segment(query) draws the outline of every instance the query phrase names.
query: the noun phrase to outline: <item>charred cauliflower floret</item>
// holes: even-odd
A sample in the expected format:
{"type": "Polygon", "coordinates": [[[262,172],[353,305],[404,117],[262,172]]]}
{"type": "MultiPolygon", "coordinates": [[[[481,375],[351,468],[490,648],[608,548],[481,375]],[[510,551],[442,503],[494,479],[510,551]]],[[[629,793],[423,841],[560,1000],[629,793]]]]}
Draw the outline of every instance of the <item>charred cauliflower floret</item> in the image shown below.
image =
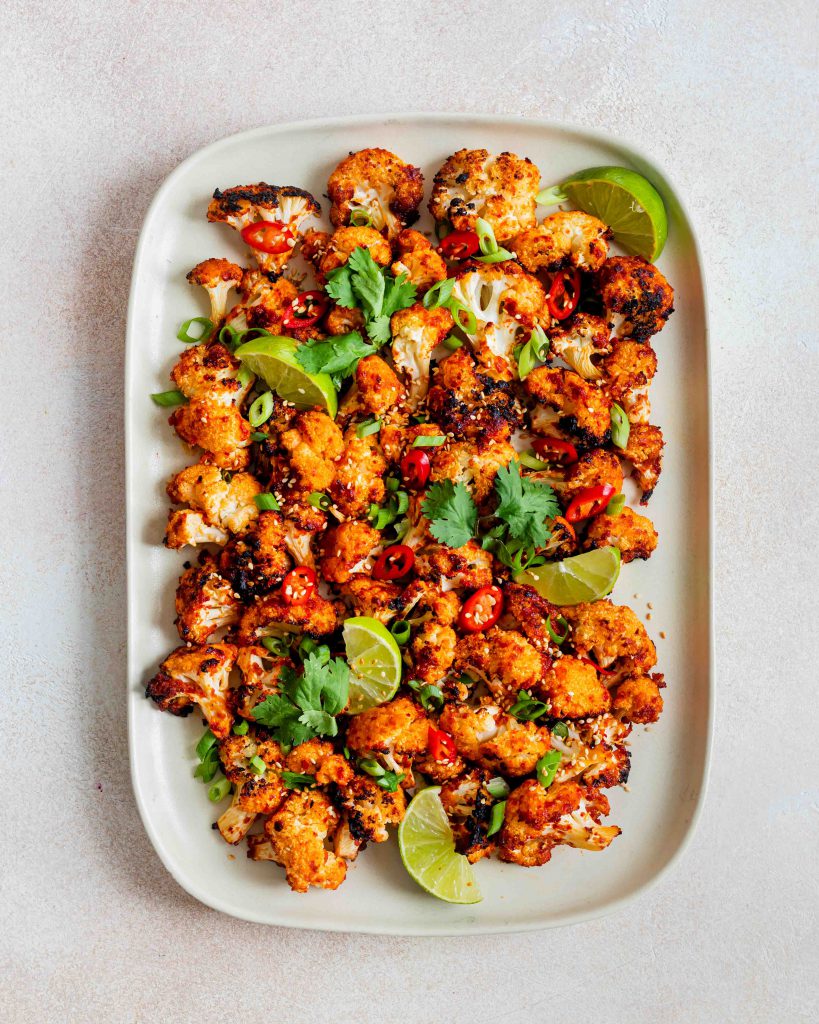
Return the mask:
{"type": "Polygon", "coordinates": [[[335,752],[332,744],[327,741],[314,738],[298,745],[287,754],[284,767],[290,772],[314,776],[317,785],[327,785],[333,783],[340,785],[347,783],[353,776],[353,770],[348,760],[335,752]]]}
{"type": "Polygon", "coordinates": [[[229,683],[229,676],[237,655],[236,647],[224,643],[204,646],[182,646],[174,650],[161,664],[157,675],[147,684],[146,693],[162,710],[183,716],[190,713],[194,705],[198,705],[214,735],[221,739],[229,734],[233,721],[226,699],[229,683]]]}
{"type": "Polygon", "coordinates": [[[650,344],[646,342],[638,342],[631,339],[615,340],[610,353],[599,362],[599,369],[604,379],[604,386],[611,400],[621,405],[632,423],[647,423],[650,412],[648,390],[657,368],[657,358],[650,344]]]}
{"type": "Polygon", "coordinates": [[[646,506],[657,485],[661,471],[664,442],[661,428],[649,424],[635,423],[631,427],[627,444],[621,455],[632,464],[632,475],[642,492],[640,504],[646,506]]]}
{"type": "Polygon", "coordinates": [[[245,469],[251,457],[249,451],[251,427],[235,406],[215,403],[207,397],[193,399],[174,410],[168,421],[182,440],[192,446],[201,448],[209,460],[221,468],[232,471],[245,469]]]}
{"type": "Polygon", "coordinates": [[[238,641],[244,645],[255,643],[262,636],[302,631],[315,638],[331,634],[341,623],[341,607],[336,603],[326,600],[315,591],[303,602],[296,604],[288,604],[278,590],[267,595],[258,598],[243,612],[238,629],[238,641]]]}
{"type": "Polygon", "coordinates": [[[563,429],[574,435],[583,443],[590,446],[603,444],[609,438],[610,424],[610,403],[601,390],[572,371],[559,368],[537,367],[525,379],[525,390],[539,403],[554,410],[557,414],[557,423],[563,429]]]}
{"type": "Polygon", "coordinates": [[[231,806],[218,819],[217,826],[222,838],[230,844],[237,844],[243,839],[258,814],[273,814],[284,800],[287,792],[282,782],[280,773],[283,763],[282,751],[276,742],[262,738],[254,732],[242,736],[230,735],[219,743],[219,754],[226,776],[235,788],[231,806]],[[264,769],[260,770],[260,760],[264,765],[264,769]],[[250,764],[253,758],[259,759],[250,764]]]}
{"type": "Polygon", "coordinates": [[[288,499],[285,504],[284,544],[295,564],[314,567],[315,561],[312,546],[312,539],[323,532],[327,524],[327,517],[325,513],[311,505],[306,501],[288,499]]]}
{"type": "Polygon", "coordinates": [[[206,399],[213,405],[228,407],[242,403],[250,387],[250,383],[242,384],[237,378],[242,365],[223,344],[216,342],[211,344],[199,344],[187,347],[181,354],[170,375],[177,388],[189,399],[206,399]]]}
{"type": "Polygon", "coordinates": [[[549,860],[553,846],[566,844],[580,849],[595,851],[605,849],[620,832],[619,826],[599,826],[600,818],[608,814],[610,809],[607,797],[598,790],[581,786],[574,782],[554,784],[546,790],[536,780],[527,780],[511,794],[507,801],[504,824],[499,835],[500,859],[524,866],[536,866],[544,864],[549,860]]]}
{"type": "Polygon", "coordinates": [[[603,377],[603,372],[594,359],[604,356],[611,350],[608,324],[603,318],[584,313],[576,313],[566,325],[562,322],[550,329],[549,334],[552,353],[562,359],[573,370],[586,380],[596,380],[603,377]]]}
{"type": "Polygon", "coordinates": [[[645,341],[662,329],[673,311],[673,290],[660,271],[641,256],[617,256],[605,260],[598,274],[598,284],[607,316],[613,322],[615,333],[618,337],[632,337],[637,341],[645,341]]]}
{"type": "Polygon", "coordinates": [[[361,309],[344,307],[334,304],[325,317],[324,324],[329,335],[338,336],[357,331],[363,334],[365,330],[365,319],[361,309]]]}
{"type": "Polygon", "coordinates": [[[555,629],[555,618],[559,610],[539,594],[533,587],[524,584],[508,583],[504,587],[504,615],[509,616],[524,635],[537,647],[541,649],[547,647],[550,641],[550,635],[547,628],[547,620],[551,619],[555,629]]]}
{"type": "Polygon", "coordinates": [[[233,308],[228,315],[228,324],[236,330],[255,327],[264,329],[275,335],[291,333],[284,325],[285,316],[291,310],[293,301],[298,297],[298,290],[292,281],[282,277],[271,280],[266,273],[257,269],[244,271],[241,287],[242,302],[233,308]]]}
{"type": "Polygon", "coordinates": [[[445,545],[431,544],[423,548],[416,556],[415,571],[420,578],[434,583],[448,590],[460,587],[477,589],[492,584],[492,557],[490,552],[486,551],[475,541],[471,541],[459,548],[452,548],[445,545]]]}
{"type": "MultiPolygon", "coordinates": [[[[309,789],[301,792],[291,792],[279,808],[265,823],[265,834],[270,845],[272,858],[285,868],[288,883],[295,892],[306,892],[310,886],[336,890],[346,877],[346,862],[325,847],[325,841],[333,834],[339,823],[339,815],[328,796],[318,789],[309,789]]],[[[256,853],[263,853],[264,848],[257,840],[250,845],[249,856],[255,859],[256,853]]]]}
{"type": "Polygon", "coordinates": [[[381,534],[366,522],[347,521],[327,530],[321,538],[321,557],[319,565],[322,577],[330,583],[339,584],[347,583],[355,573],[368,573],[372,567],[373,555],[381,548],[381,534]]]}
{"type": "Polygon", "coordinates": [[[601,448],[594,448],[581,454],[576,462],[568,468],[562,481],[555,481],[553,485],[563,501],[567,504],[582,491],[589,488],[607,484],[613,487],[615,494],[620,493],[623,483],[623,472],[619,459],[614,453],[601,448]]]}
{"type": "Polygon", "coordinates": [[[393,276],[398,277],[404,274],[411,284],[415,286],[418,294],[422,295],[434,285],[447,277],[447,267],[444,260],[426,237],[419,232],[411,229],[404,229],[395,240],[395,259],[391,267],[393,276]]]}
{"type": "Polygon", "coordinates": [[[171,511],[164,541],[168,547],[178,548],[187,544],[216,543],[225,544],[229,533],[239,533],[258,516],[258,510],[253,497],[261,492],[261,487],[251,474],[236,473],[227,481],[217,466],[197,463],[184,469],[174,476],[167,485],[167,493],[172,503],[189,505],[189,509],[171,511]]]}
{"type": "Polygon", "coordinates": [[[192,566],[182,574],[176,593],[175,606],[177,616],[176,624],[181,640],[196,644],[205,644],[218,629],[234,625],[238,621],[240,604],[229,581],[219,575],[216,560],[210,553],[203,552],[197,565],[192,566]]]}
{"type": "Polygon", "coordinates": [[[379,448],[377,437],[371,436],[360,438],[356,435],[356,427],[351,427],[345,432],[343,452],[334,460],[334,479],[329,489],[330,496],[343,516],[358,518],[366,515],[371,504],[380,504],[385,494],[385,486],[382,478],[387,469],[387,463],[379,448]]]}
{"type": "Polygon", "coordinates": [[[589,214],[578,211],[558,211],[546,217],[542,223],[523,232],[509,242],[509,247],[528,272],[554,271],[568,266],[589,271],[597,271],[607,258],[609,230],[603,222],[589,214]]]}
{"type": "Polygon", "coordinates": [[[286,532],[285,520],[279,511],[264,511],[259,513],[256,521],[240,535],[232,539],[221,554],[219,563],[222,574],[230,581],[233,591],[246,603],[278,586],[291,567],[291,562],[286,549],[286,532]]]}
{"type": "Polygon", "coordinates": [[[352,752],[361,757],[374,757],[387,769],[406,774],[401,784],[405,787],[413,784],[411,769],[412,759],[426,751],[428,742],[429,722],[422,709],[413,701],[406,697],[398,697],[389,702],[362,712],[351,718],[347,733],[347,746],[352,752]]]}
{"type": "Polygon", "coordinates": [[[587,657],[591,654],[596,662],[605,669],[615,672],[620,676],[635,676],[649,672],[656,663],[656,650],[643,625],[629,606],[616,606],[606,599],[561,609],[563,614],[571,623],[570,643],[578,655],[587,657]]]}
{"type": "Polygon", "coordinates": [[[332,271],[346,264],[351,254],[358,248],[366,248],[374,262],[382,267],[391,264],[392,254],[390,245],[378,231],[370,227],[339,227],[328,239],[316,267],[318,280],[323,283],[332,271]]]}
{"type": "Polygon", "coordinates": [[[453,737],[458,753],[468,761],[477,763],[488,770],[515,777],[522,776],[534,771],[538,760],[550,749],[550,734],[548,729],[531,722],[521,722],[501,710],[497,705],[489,703],[474,708],[464,703],[447,703],[440,717],[438,726],[453,737]]]}
{"type": "Polygon", "coordinates": [[[435,684],[445,676],[451,667],[455,656],[457,637],[452,627],[428,620],[414,636],[410,645],[413,677],[426,683],[435,684]]]}
{"type": "Polygon", "coordinates": [[[252,720],[252,710],[269,696],[279,692],[281,675],[284,669],[293,667],[290,659],[272,655],[266,648],[260,645],[238,647],[236,666],[240,674],[241,682],[235,693],[237,710],[243,717],[252,720]]]}
{"type": "Polygon", "coordinates": [[[458,642],[455,659],[455,669],[486,683],[496,702],[506,710],[515,703],[519,690],[538,687],[548,668],[548,662],[540,651],[518,632],[492,628],[485,632],[472,634],[464,637],[458,642]]]}
{"type": "Polygon", "coordinates": [[[385,842],[389,837],[387,826],[398,824],[403,819],[406,808],[406,797],[400,787],[392,793],[377,785],[375,780],[359,774],[351,774],[351,780],[332,789],[333,801],[342,813],[342,824],[336,835],[335,852],[346,859],[354,859],[360,849],[370,842],[377,843],[385,842]]]}
{"type": "Polygon", "coordinates": [[[453,326],[453,320],[449,310],[442,308],[425,309],[419,302],[410,307],[397,312],[391,317],[392,353],[395,366],[408,390],[407,407],[414,413],[426,397],[429,388],[431,355],[436,346],[442,342],[453,326]]]}
{"type": "Polygon", "coordinates": [[[473,769],[447,781],[441,786],[440,800],[450,822],[454,837],[456,850],[473,863],[490,854],[496,845],[487,835],[491,818],[492,798],[485,787],[491,776],[489,772],[479,769],[473,769]]]}
{"type": "Polygon", "coordinates": [[[561,761],[554,778],[556,784],[572,780],[587,786],[607,788],[627,783],[630,769],[630,755],[624,744],[631,730],[630,726],[621,722],[611,714],[603,714],[597,717],[565,722],[567,734],[564,738],[552,734],[552,746],[561,753],[561,761]]]}
{"type": "Polygon", "coordinates": [[[404,402],[405,390],[395,372],[383,359],[376,355],[371,355],[360,360],[355,370],[355,381],[359,403],[364,415],[384,416],[399,407],[404,402]]]}
{"type": "Polygon", "coordinates": [[[665,685],[662,674],[655,673],[651,675],[638,675],[626,678],[617,688],[612,703],[612,713],[623,721],[638,724],[649,724],[657,721],[663,709],[663,699],[659,689],[665,685]]]}
{"type": "Polygon", "coordinates": [[[442,625],[453,625],[459,614],[462,602],[454,591],[444,591],[426,580],[415,579],[403,590],[400,604],[401,618],[415,622],[432,620],[442,625]]]}
{"type": "Polygon", "coordinates": [[[272,254],[254,248],[253,253],[261,269],[268,273],[279,275],[290,258],[302,225],[306,218],[320,214],[320,206],[310,193],[293,186],[275,186],[262,182],[257,184],[233,187],[224,191],[216,190],[207,210],[207,221],[225,223],[239,231],[257,222],[270,222],[283,225],[289,234],[289,244],[285,252],[272,254]]]}
{"type": "Polygon", "coordinates": [[[328,183],[328,195],[331,200],[330,219],[334,227],[349,225],[352,211],[361,210],[368,215],[373,227],[390,238],[396,237],[404,226],[417,219],[417,209],[423,198],[423,176],[420,169],[404,162],[388,150],[377,148],[369,148],[351,154],[339,163],[330,176],[328,183]]]}
{"type": "Polygon", "coordinates": [[[402,424],[398,422],[389,422],[384,424],[379,434],[379,441],[381,449],[388,462],[397,465],[405,454],[411,450],[413,443],[418,437],[429,436],[440,436],[445,432],[435,423],[427,421],[419,424],[402,424]]]}
{"type": "Polygon", "coordinates": [[[288,453],[290,467],[297,487],[305,491],[326,491],[335,478],[334,460],[343,453],[343,438],[339,428],[331,417],[317,409],[311,409],[298,414],[291,427],[280,434],[281,447],[288,453]]]}
{"type": "Polygon", "coordinates": [[[622,562],[627,563],[636,559],[648,559],[657,546],[658,535],[650,519],[625,506],[617,516],[601,514],[590,520],[583,546],[584,550],[609,546],[617,547],[620,551],[622,562]]]}
{"type": "Polygon", "coordinates": [[[210,258],[198,264],[186,276],[189,283],[203,287],[208,293],[211,309],[210,318],[214,326],[214,333],[218,330],[226,315],[228,296],[230,291],[239,287],[243,273],[242,268],[226,259],[220,258],[210,258]]]}
{"type": "Polygon", "coordinates": [[[397,584],[373,579],[367,572],[360,572],[351,576],[339,586],[340,593],[351,605],[355,615],[372,617],[385,624],[397,616],[402,607],[402,587],[397,584]]]}
{"type": "Polygon", "coordinates": [[[550,321],[544,289],[540,282],[511,261],[492,265],[477,265],[465,268],[458,274],[452,294],[475,318],[475,325],[464,323],[463,318],[459,325],[469,340],[480,367],[489,374],[500,379],[510,379],[516,375],[515,347],[527,340],[535,326],[546,327],[550,321]]]}
{"type": "Polygon", "coordinates": [[[491,224],[497,241],[502,244],[536,224],[536,198],[539,188],[540,172],[530,160],[505,152],[495,156],[482,149],[470,150],[462,149],[449,157],[435,175],[429,208],[437,222],[450,222],[456,230],[474,230],[476,219],[481,217],[491,224]]]}
{"type": "Polygon", "coordinates": [[[492,495],[497,473],[500,468],[508,465],[517,458],[517,452],[508,441],[497,441],[480,437],[470,442],[464,441],[454,442],[432,449],[430,478],[434,483],[447,479],[469,485],[476,503],[480,506],[492,495]]]}
{"type": "Polygon", "coordinates": [[[547,702],[552,716],[559,718],[578,718],[593,715],[597,715],[609,710],[610,704],[610,694],[593,666],[576,658],[565,655],[556,659],[535,688],[537,695],[547,702]]]}
{"type": "Polygon", "coordinates": [[[508,440],[514,428],[522,424],[522,410],[517,400],[512,382],[496,379],[477,370],[475,362],[465,348],[461,348],[442,361],[435,371],[427,402],[430,413],[447,431],[458,437],[474,438],[478,436],[493,440],[508,440]]]}

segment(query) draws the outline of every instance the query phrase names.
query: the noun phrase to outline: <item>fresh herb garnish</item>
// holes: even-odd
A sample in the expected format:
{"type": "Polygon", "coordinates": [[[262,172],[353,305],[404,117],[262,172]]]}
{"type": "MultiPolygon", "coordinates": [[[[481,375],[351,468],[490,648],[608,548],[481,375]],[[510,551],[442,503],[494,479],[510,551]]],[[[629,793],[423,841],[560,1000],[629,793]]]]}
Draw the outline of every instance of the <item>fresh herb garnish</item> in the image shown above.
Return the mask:
{"type": "Polygon", "coordinates": [[[487,839],[499,831],[503,824],[507,800],[496,803],[492,806],[490,821],[487,833],[487,839]]]}
{"type": "Polygon", "coordinates": [[[405,273],[395,278],[384,268],[375,263],[368,249],[358,246],[350,255],[346,264],[330,272],[327,277],[326,292],[337,304],[346,308],[360,308],[364,314],[366,330],[370,339],[379,347],[390,340],[390,317],[396,312],[412,305],[416,298],[416,289],[405,273]]]}
{"type": "Polygon", "coordinates": [[[474,535],[477,523],[477,508],[467,488],[463,483],[444,480],[430,486],[422,506],[423,513],[430,521],[430,531],[435,538],[442,543],[454,548],[463,547],[474,535]]]}
{"type": "Polygon", "coordinates": [[[533,698],[528,690],[520,690],[516,701],[509,710],[509,713],[520,721],[533,721],[537,718],[548,712],[549,708],[546,704],[533,698]]]}
{"type": "Polygon", "coordinates": [[[531,548],[544,547],[551,533],[545,522],[560,514],[560,507],[553,490],[546,484],[540,483],[521,476],[517,462],[513,461],[507,466],[502,466],[495,477],[495,490],[500,502],[494,514],[506,524],[509,538],[531,548]]]}
{"type": "Polygon", "coordinates": [[[335,385],[340,386],[342,381],[354,373],[360,359],[375,353],[378,348],[364,340],[357,330],[325,340],[312,339],[296,348],[295,357],[305,371],[312,374],[325,373],[331,376],[335,385]]]}
{"type": "Polygon", "coordinates": [[[341,712],[347,702],[349,686],[349,666],[340,658],[324,661],[320,653],[311,653],[305,658],[303,675],[299,676],[292,670],[281,672],[281,692],[269,696],[252,710],[253,718],[271,731],[276,741],[292,747],[318,736],[335,736],[339,732],[335,716],[341,712]]]}
{"type": "Polygon", "coordinates": [[[536,763],[536,772],[538,780],[544,788],[548,788],[552,783],[558,768],[561,762],[561,755],[559,751],[555,750],[550,750],[536,763]]]}
{"type": "Polygon", "coordinates": [[[218,750],[218,740],[208,727],[203,734],[196,746],[196,753],[200,762],[194,770],[194,778],[201,778],[203,783],[209,783],[221,767],[218,750]]]}

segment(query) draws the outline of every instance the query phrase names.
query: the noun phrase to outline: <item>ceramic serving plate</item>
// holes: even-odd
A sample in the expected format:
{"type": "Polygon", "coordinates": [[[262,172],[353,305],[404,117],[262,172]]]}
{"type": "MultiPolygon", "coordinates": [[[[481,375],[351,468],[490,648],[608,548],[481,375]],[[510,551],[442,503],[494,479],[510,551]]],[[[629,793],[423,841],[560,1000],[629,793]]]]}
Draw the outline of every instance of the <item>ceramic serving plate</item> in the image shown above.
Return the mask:
{"type": "Polygon", "coordinates": [[[163,183],[146,218],[136,254],[128,317],[126,379],[128,613],[129,617],[128,690],[131,764],[135,794],[147,832],[167,869],[187,891],[212,908],[255,922],[315,929],[423,935],[518,931],[574,922],[614,910],[656,881],[679,856],[693,829],[704,794],[712,717],[710,582],[710,470],[707,326],[701,266],[696,241],[681,201],[653,163],[613,138],[544,123],[512,118],[423,114],[350,118],[261,128],[219,141],[188,158],[163,183]],[[168,374],[182,347],[175,337],[180,321],[206,312],[206,294],[187,285],[185,273],[210,255],[243,260],[242,241],[228,227],[206,223],[205,211],[213,189],[259,181],[299,185],[322,197],[330,171],[346,153],[368,146],[383,146],[422,168],[428,184],[445,157],[461,147],[509,150],[531,158],[541,170],[544,188],[583,168],[603,164],[629,165],[647,175],[663,195],[670,219],[669,241],[658,263],[676,290],[676,312],[655,342],[660,368],[652,388],[653,421],[663,427],[667,444],[662,478],[648,510],[660,533],[660,546],[648,562],[625,565],[612,599],[631,605],[646,622],[668,683],[663,718],[649,730],[634,729],[629,790],[610,789],[611,817],[624,830],[607,851],[598,854],[559,847],[546,867],[529,869],[485,859],[475,867],[484,902],[466,907],[447,905],[425,894],[404,872],[395,840],[370,848],[356,861],[338,892],[291,893],[278,866],[248,861],[243,847],[229,848],[210,826],[217,815],[204,786],[193,777],[194,746],[202,730],[200,715],[182,719],[161,713],[144,696],[145,683],[175,644],[173,596],[182,563],[192,552],[171,552],[161,545],[168,504],[164,489],[168,477],[194,459],[166,425],[167,413],[150,402],[149,393],[168,389],[168,374]]]}

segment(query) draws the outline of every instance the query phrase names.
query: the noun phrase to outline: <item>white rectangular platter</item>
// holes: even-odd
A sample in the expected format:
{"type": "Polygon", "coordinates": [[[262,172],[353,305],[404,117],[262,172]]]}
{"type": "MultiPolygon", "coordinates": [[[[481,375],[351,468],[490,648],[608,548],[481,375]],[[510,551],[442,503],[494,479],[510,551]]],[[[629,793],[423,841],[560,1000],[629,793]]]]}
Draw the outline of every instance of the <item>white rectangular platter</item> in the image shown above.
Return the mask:
{"type": "Polygon", "coordinates": [[[711,568],[711,513],[707,325],[700,258],[689,221],[666,177],[650,162],[617,140],[559,126],[513,118],[423,114],[350,118],[261,128],[219,141],[188,158],[162,185],[146,217],[135,260],[128,318],[126,378],[129,729],[133,788],[146,829],[166,868],[187,891],[212,908],[255,922],[316,929],[423,935],[520,931],[579,921],[615,909],[654,882],[676,861],[693,829],[704,794],[713,711],[710,592],[711,568]],[[204,786],[193,777],[194,746],[202,731],[200,715],[182,719],[160,713],[143,692],[159,661],[177,644],[172,600],[182,563],[191,551],[171,552],[161,545],[168,504],[164,489],[168,477],[193,460],[166,424],[167,412],[153,405],[148,394],[169,388],[168,375],[181,347],[174,337],[181,321],[206,312],[206,295],[186,284],[185,272],[210,255],[242,261],[242,241],[225,226],[206,223],[205,212],[214,189],[260,181],[301,186],[322,197],[330,171],[346,153],[370,146],[386,147],[423,169],[429,189],[434,172],[448,155],[462,147],[515,152],[536,162],[546,187],[585,167],[606,164],[628,165],[646,174],[664,196],[670,223],[668,243],[658,263],[676,291],[676,312],[655,342],[660,368],[652,390],[653,421],[663,428],[667,444],[662,477],[648,510],[660,533],[660,546],[649,561],[625,565],[612,599],[630,605],[646,623],[667,680],[664,715],[650,730],[634,729],[629,790],[608,790],[614,822],[624,833],[602,854],[558,848],[547,866],[531,870],[484,859],[476,867],[484,902],[470,907],[451,906],[424,894],[404,872],[395,841],[371,847],[354,863],[343,886],[335,892],[291,893],[278,867],[247,860],[243,847],[230,848],[210,826],[217,814],[204,786]]]}

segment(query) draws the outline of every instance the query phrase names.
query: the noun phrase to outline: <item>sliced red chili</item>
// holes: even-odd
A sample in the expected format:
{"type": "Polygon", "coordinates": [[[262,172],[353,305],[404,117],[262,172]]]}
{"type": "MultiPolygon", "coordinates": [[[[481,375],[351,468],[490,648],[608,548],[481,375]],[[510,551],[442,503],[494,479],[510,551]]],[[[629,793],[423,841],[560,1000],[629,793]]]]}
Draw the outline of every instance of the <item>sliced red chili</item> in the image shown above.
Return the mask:
{"type": "Polygon", "coordinates": [[[373,577],[379,580],[393,580],[398,579],[406,575],[414,565],[415,559],[414,551],[409,546],[400,544],[388,547],[378,557],[372,571],[373,577]]]}
{"type": "Polygon", "coordinates": [[[430,725],[428,735],[428,750],[433,759],[437,761],[446,761],[451,762],[455,760],[457,756],[457,750],[453,736],[430,725]]]}
{"type": "Polygon", "coordinates": [[[253,248],[269,254],[280,254],[285,253],[292,249],[294,242],[294,234],[284,222],[262,220],[248,225],[242,229],[241,234],[244,241],[253,248]]]}
{"type": "Polygon", "coordinates": [[[503,607],[503,593],[499,587],[493,585],[483,587],[479,589],[469,597],[462,607],[458,617],[458,624],[465,632],[479,632],[489,628],[497,622],[500,617],[503,607]]]}
{"type": "Polygon", "coordinates": [[[408,487],[419,490],[423,488],[429,479],[431,468],[430,458],[426,452],[420,449],[411,449],[401,461],[400,466],[402,477],[408,487]]]}
{"type": "Polygon", "coordinates": [[[289,572],[284,578],[281,589],[282,596],[287,604],[296,605],[305,603],[315,591],[317,584],[317,573],[311,568],[306,566],[299,566],[289,572]]]}
{"type": "Polygon", "coordinates": [[[578,461],[578,454],[576,448],[571,442],[558,438],[550,436],[536,439],[531,443],[534,450],[544,461],[557,462],[567,465],[578,461]]]}
{"type": "Polygon", "coordinates": [[[476,232],[467,230],[452,232],[441,241],[438,248],[439,253],[450,259],[457,260],[464,260],[478,252],[480,247],[479,237],[476,232]]]}
{"type": "Polygon", "coordinates": [[[556,320],[565,320],[577,307],[580,296],[580,272],[576,269],[558,271],[554,277],[547,298],[548,307],[551,314],[556,320]]]}
{"type": "Polygon", "coordinates": [[[285,313],[282,321],[285,328],[302,328],[314,326],[325,314],[329,305],[328,299],[322,290],[311,290],[300,293],[293,301],[285,313]]]}
{"type": "Polygon", "coordinates": [[[579,656],[578,660],[593,667],[603,676],[612,676],[617,674],[616,670],[612,670],[606,669],[599,665],[598,663],[587,657],[579,656]]]}
{"type": "Polygon", "coordinates": [[[580,521],[597,515],[605,509],[610,499],[615,494],[615,488],[609,484],[605,484],[583,489],[571,502],[566,512],[566,518],[569,523],[576,523],[580,521]]]}

